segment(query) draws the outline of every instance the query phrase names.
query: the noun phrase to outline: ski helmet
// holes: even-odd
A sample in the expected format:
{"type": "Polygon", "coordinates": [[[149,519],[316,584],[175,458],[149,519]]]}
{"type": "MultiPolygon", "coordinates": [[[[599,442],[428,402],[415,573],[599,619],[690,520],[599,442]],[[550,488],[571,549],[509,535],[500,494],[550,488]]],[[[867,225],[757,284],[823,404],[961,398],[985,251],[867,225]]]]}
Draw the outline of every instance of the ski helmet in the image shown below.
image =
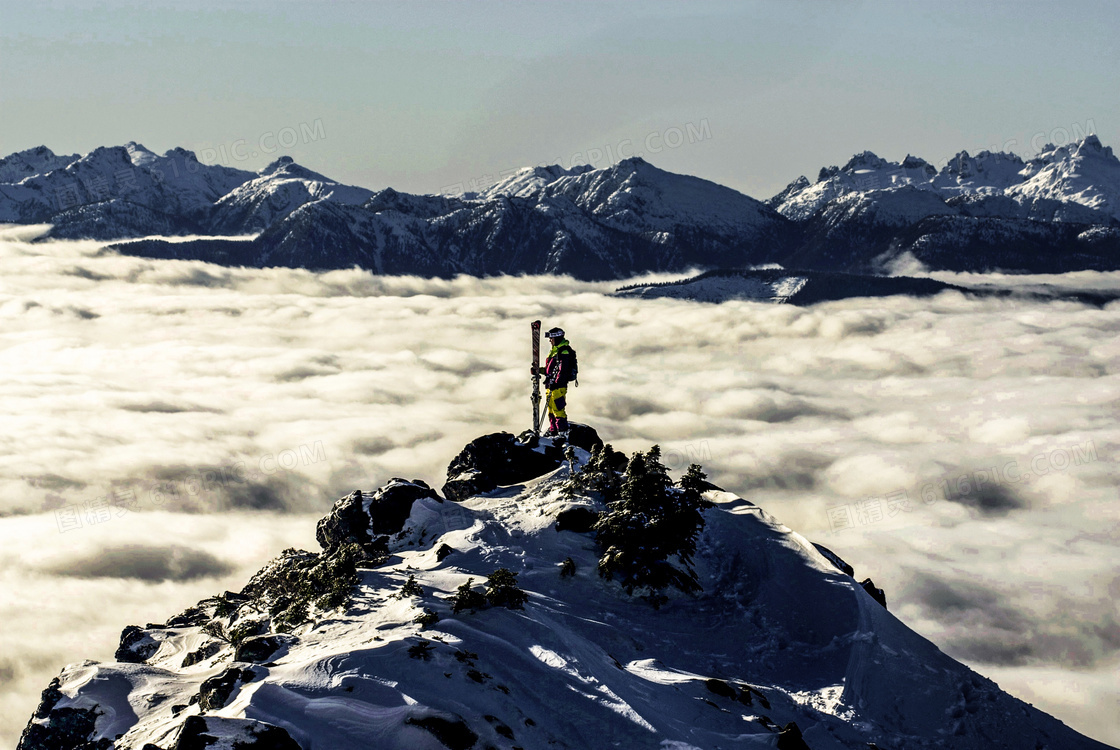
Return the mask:
{"type": "Polygon", "coordinates": [[[550,339],[554,339],[563,338],[565,335],[564,331],[558,327],[553,327],[546,333],[546,337],[550,339]]]}

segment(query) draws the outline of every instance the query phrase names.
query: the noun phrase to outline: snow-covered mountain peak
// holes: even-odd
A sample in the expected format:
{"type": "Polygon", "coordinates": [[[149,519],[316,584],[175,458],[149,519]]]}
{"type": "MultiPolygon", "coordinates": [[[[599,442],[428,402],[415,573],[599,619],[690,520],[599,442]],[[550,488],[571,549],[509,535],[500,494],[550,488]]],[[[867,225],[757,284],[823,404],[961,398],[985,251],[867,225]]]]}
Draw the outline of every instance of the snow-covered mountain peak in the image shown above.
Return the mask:
{"type": "MultiPolygon", "coordinates": [[[[643,235],[659,244],[672,243],[677,232],[685,228],[702,226],[705,230],[724,235],[734,232],[764,232],[780,221],[764,204],[734,190],[700,178],[665,171],[639,157],[631,157],[602,168],[581,165],[568,169],[558,166],[526,168],[481,193],[463,195],[468,200],[489,200],[512,197],[534,199],[543,214],[557,216],[583,211],[610,229],[643,235]]],[[[586,221],[574,218],[578,233],[587,234],[586,221]]]]}
{"type": "Polygon", "coordinates": [[[287,155],[283,155],[268,164],[256,172],[260,176],[266,176],[295,163],[292,157],[287,155]]]}
{"type": "Polygon", "coordinates": [[[0,163],[5,162],[14,157],[18,157],[25,160],[38,159],[39,160],[57,158],[53,151],[44,144],[21,151],[15,152],[7,157],[0,159],[0,163]]]}
{"type": "Polygon", "coordinates": [[[766,201],[766,204],[772,208],[776,208],[781,205],[792,196],[800,193],[810,185],[808,178],[802,175],[789,183],[783,190],[766,201]]]}
{"type": "Polygon", "coordinates": [[[931,164],[922,158],[908,154],[903,160],[900,165],[901,169],[908,173],[915,172],[925,175],[928,180],[937,174],[936,168],[931,164]]]}
{"type": "Polygon", "coordinates": [[[869,151],[854,155],[842,168],[823,167],[816,182],[810,185],[792,184],[767,202],[780,213],[796,221],[806,221],[830,202],[855,192],[888,191],[911,187],[939,193],[946,198],[958,195],[1007,196],[1014,198],[1023,208],[1018,213],[1031,216],[1084,216],[1083,209],[1037,211],[1034,202],[1039,199],[1075,204],[1117,215],[1117,199],[1120,195],[1120,164],[1109,147],[1105,147],[1094,134],[1080,141],[1063,146],[1046,145],[1038,155],[1026,162],[1015,154],[984,151],[974,156],[962,150],[939,171],[923,159],[910,155],[896,163],[881,158],[869,151]]]}
{"type": "Polygon", "coordinates": [[[853,156],[841,169],[841,171],[852,173],[862,170],[878,170],[888,167],[891,163],[869,151],[865,151],[853,156]]]}
{"type": "Polygon", "coordinates": [[[128,150],[123,146],[102,146],[94,149],[69,165],[66,170],[117,169],[132,166],[131,156],[128,150]]]}
{"type": "Polygon", "coordinates": [[[664,171],[660,170],[640,156],[632,156],[620,160],[613,166],[617,170],[627,172],[636,172],[642,169],[647,168],[653,169],[659,171],[664,171]]]}
{"type": "Polygon", "coordinates": [[[212,596],[163,623],[124,628],[115,662],[70,664],[47,689],[21,740],[20,749],[86,747],[122,750],[377,748],[396,750],[667,748],[767,747],[828,750],[906,747],[963,750],[1031,747],[1104,749],[950,658],[887,611],[885,595],[869,581],[857,582],[849,564],[785,526],[761,508],[698,478],[659,481],[654,450],[631,458],[604,449],[592,429],[574,425],[570,453],[548,439],[499,433],[478,437],[452,460],[440,493],[421,481],[394,479],[376,491],[358,490],[340,499],[315,530],[322,552],[285,550],[238,591],[212,596]],[[688,536],[695,545],[691,552],[672,552],[688,536]],[[648,524],[670,514],[673,524],[648,524]]]}
{"type": "Polygon", "coordinates": [[[605,168],[565,175],[546,185],[541,192],[545,196],[566,198],[609,225],[629,231],[673,233],[684,227],[702,224],[717,231],[756,226],[772,221],[773,216],[764,204],[732,189],[697,177],[667,172],[638,157],[632,157],[605,168]]]}
{"type": "Polygon", "coordinates": [[[278,158],[257,172],[258,177],[265,178],[277,175],[299,179],[312,180],[323,182],[335,182],[334,180],[300,165],[294,161],[292,157],[286,155],[278,158]]]}
{"type": "Polygon", "coordinates": [[[1023,179],[1020,173],[1025,165],[1022,159],[1015,154],[983,150],[973,157],[966,151],[959,152],[932,178],[934,188],[955,192],[968,193],[998,193],[1023,179]]]}
{"type": "Polygon", "coordinates": [[[348,205],[362,205],[374,195],[373,191],[355,186],[347,186],[298,164],[289,156],[282,156],[259,171],[257,175],[234,188],[217,200],[214,211],[213,226],[218,233],[231,232],[243,233],[250,231],[258,232],[287,217],[300,207],[317,200],[325,200],[348,205]]]}
{"type": "Polygon", "coordinates": [[[589,165],[579,165],[566,169],[558,165],[521,168],[513,174],[497,182],[479,193],[467,196],[485,200],[490,200],[500,196],[530,198],[538,196],[545,186],[563,177],[581,174],[594,169],[589,165]]]}
{"type": "Polygon", "coordinates": [[[17,152],[0,159],[0,184],[11,184],[18,183],[26,178],[63,168],[68,164],[79,158],[79,154],[57,155],[44,144],[36,147],[17,152]]]}
{"type": "Polygon", "coordinates": [[[1041,199],[1075,203],[1094,209],[1120,220],[1120,163],[1110,147],[1104,147],[1096,135],[1090,135],[1079,141],[1062,146],[1048,145],[1038,156],[1030,160],[1020,172],[1023,180],[1007,189],[1007,194],[1019,200],[1036,200],[1041,199]]]}
{"type": "Polygon", "coordinates": [[[1046,165],[1075,158],[1087,158],[1100,157],[1105,159],[1114,158],[1111,147],[1104,146],[1096,134],[1089,134],[1079,141],[1074,141],[1067,144],[1059,145],[1049,143],[1042,147],[1037,155],[1027,163],[1046,165]]]}
{"type": "Polygon", "coordinates": [[[130,156],[131,162],[137,166],[141,166],[149,164],[153,161],[158,158],[157,154],[138,143],[134,141],[129,141],[124,146],[130,156]]]}
{"type": "Polygon", "coordinates": [[[1112,147],[1104,146],[1096,134],[1088,134],[1077,146],[1077,152],[1079,155],[1093,153],[1098,153],[1105,157],[1114,157],[1112,147]]]}

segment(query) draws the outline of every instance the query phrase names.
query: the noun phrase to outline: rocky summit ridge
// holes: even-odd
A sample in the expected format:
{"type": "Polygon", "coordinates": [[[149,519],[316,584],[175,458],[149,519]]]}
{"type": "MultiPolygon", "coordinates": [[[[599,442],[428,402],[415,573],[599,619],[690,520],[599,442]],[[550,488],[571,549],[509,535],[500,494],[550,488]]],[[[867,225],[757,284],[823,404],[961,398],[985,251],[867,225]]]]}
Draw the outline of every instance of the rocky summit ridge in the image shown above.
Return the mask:
{"type": "Polygon", "coordinates": [[[627,458],[604,445],[592,427],[575,426],[568,446],[531,434],[490,433],[471,442],[453,459],[439,491],[422,481],[395,478],[374,491],[358,490],[340,499],[316,527],[321,551],[284,550],[241,589],[206,598],[165,622],[125,628],[114,661],[71,664],[48,686],[20,741],[19,750],[137,750],[369,748],[424,750],[603,748],[699,749],[768,747],[822,750],[845,748],[1103,748],[955,661],[889,613],[882,590],[854,578],[852,565],[793,531],[756,505],[708,483],[697,466],[671,482],[655,447],[627,458]]]}

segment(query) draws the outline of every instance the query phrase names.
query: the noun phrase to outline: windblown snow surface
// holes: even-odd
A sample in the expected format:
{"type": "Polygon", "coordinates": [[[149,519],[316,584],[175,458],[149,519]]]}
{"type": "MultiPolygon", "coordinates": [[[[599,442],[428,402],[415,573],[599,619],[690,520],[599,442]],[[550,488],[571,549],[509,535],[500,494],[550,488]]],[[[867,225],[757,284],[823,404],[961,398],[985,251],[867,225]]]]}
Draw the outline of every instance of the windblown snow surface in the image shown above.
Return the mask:
{"type": "Polygon", "coordinates": [[[774,748],[779,727],[796,721],[810,748],[1104,748],[1020,701],[946,655],[900,622],[804,539],[757,506],[730,493],[714,490],[695,561],[704,592],[696,597],[677,595],[658,611],[596,575],[597,550],[590,534],[556,530],[557,512],[593,502],[585,498],[564,499],[559,490],[571,467],[564,465],[542,478],[456,503],[427,498],[416,501],[402,531],[393,538],[388,564],[362,572],[355,599],[344,611],[320,612],[262,664],[231,662],[231,648],[187,668],[183,656],[212,638],[196,627],[149,627],[160,647],[146,664],[76,664],[62,673],[63,707],[98,708],[97,733],[125,748],[172,747],[185,718],[201,710],[190,702],[202,683],[235,665],[253,674],[207,717],[246,718],[282,727],[304,748],[442,750],[450,748],[774,748]],[[499,566],[515,571],[531,599],[520,611],[498,607],[454,615],[445,599],[469,578],[477,583],[499,566]],[[423,589],[423,596],[394,596],[411,574],[423,589]],[[426,629],[412,622],[424,607],[442,618],[426,629]],[[558,565],[567,557],[575,562],[575,576],[562,578],[558,565]],[[436,551],[445,544],[455,550],[441,560],[436,551]]]}

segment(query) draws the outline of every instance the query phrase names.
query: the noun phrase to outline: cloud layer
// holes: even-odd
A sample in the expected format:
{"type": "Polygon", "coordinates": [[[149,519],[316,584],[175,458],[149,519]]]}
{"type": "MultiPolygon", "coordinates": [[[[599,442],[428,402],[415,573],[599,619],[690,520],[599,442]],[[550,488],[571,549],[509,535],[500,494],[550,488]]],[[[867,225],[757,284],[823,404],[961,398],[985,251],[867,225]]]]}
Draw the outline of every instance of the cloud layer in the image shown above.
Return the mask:
{"type": "MultiPolygon", "coordinates": [[[[296,535],[284,514],[320,514],[341,494],[403,476],[441,485],[447,463],[469,439],[494,430],[520,431],[530,424],[528,322],[564,326],[580,356],[581,383],[569,395],[572,418],[592,424],[620,450],[644,449],[656,442],[675,471],[700,461],[714,482],[758,502],[798,531],[832,548],[887,591],[892,611],[957,658],[1016,679],[1034,702],[1102,740],[1120,741],[1098,709],[1117,703],[1119,692],[1100,676],[1120,659],[1117,550],[1120,426],[1120,308],[942,295],[931,300],[852,300],[804,308],[735,302],[719,305],[606,297],[612,286],[548,277],[437,280],[374,276],[358,270],[316,274],[290,269],[231,269],[191,262],[163,262],[106,254],[97,242],[32,243],[33,229],[0,231],[0,404],[7,428],[0,433],[0,509],[5,545],[17,526],[34,522],[51,555],[4,557],[7,577],[32,569],[47,593],[71,592],[83,612],[108,591],[158,590],[169,601],[213,592],[288,544],[259,548],[251,563],[231,560],[226,546],[164,533],[124,538],[125,529],[150,529],[171,519],[268,519],[296,535]],[[1071,682],[1086,685],[1080,704],[1069,695],[1071,682]]],[[[957,282],[1120,289],[1118,274],[1077,274],[1066,277],[954,277],[957,282]]],[[[38,691],[61,664],[7,659],[0,669],[36,675],[38,691]]],[[[101,624],[118,633],[134,610],[121,603],[101,624]]],[[[34,639],[28,622],[5,637],[34,639]]],[[[103,643],[79,655],[109,658],[103,643]]],[[[58,633],[67,631],[66,610],[59,610],[58,633]]],[[[169,603],[153,619],[173,614],[169,603]]]]}

